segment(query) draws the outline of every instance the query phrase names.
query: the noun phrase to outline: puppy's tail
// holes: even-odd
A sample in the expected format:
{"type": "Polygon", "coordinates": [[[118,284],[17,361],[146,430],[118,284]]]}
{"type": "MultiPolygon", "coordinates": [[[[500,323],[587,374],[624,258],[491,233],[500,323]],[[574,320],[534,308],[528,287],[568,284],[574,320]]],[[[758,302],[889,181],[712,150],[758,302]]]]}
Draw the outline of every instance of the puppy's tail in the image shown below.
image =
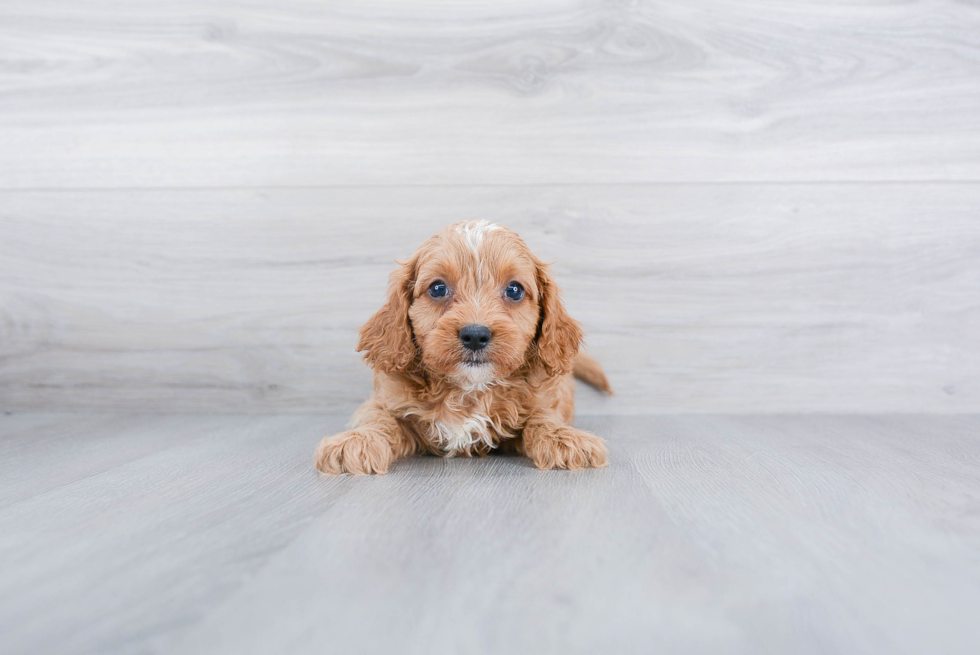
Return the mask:
{"type": "Polygon", "coordinates": [[[597,360],[585,352],[580,350],[575,359],[573,365],[573,373],[575,377],[580,379],[592,386],[612,396],[613,392],[608,380],[601,366],[597,360]]]}

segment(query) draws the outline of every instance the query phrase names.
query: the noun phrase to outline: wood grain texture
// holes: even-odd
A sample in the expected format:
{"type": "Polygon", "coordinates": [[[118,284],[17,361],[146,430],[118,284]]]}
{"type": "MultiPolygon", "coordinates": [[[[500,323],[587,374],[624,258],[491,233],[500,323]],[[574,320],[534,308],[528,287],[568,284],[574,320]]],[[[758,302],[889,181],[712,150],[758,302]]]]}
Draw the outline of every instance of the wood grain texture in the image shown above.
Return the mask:
{"type": "Polygon", "coordinates": [[[855,0],[831,3],[820,0],[691,1],[517,0],[416,2],[287,0],[169,0],[165,2],[39,0],[2,3],[0,17],[0,188],[445,184],[610,183],[677,181],[781,181],[980,180],[980,10],[974,2],[855,0]]]}
{"type": "Polygon", "coordinates": [[[324,418],[283,417],[69,416],[12,435],[4,428],[0,442],[5,446],[0,504],[0,551],[4,566],[0,581],[0,653],[146,652],[154,639],[190,626],[217,600],[237,586],[329,504],[339,480],[316,483],[312,448],[325,432],[339,428],[343,422],[324,418]],[[5,478],[10,472],[22,475],[11,486],[5,478]]]}
{"type": "Polygon", "coordinates": [[[588,347],[606,366],[618,395],[608,399],[583,388],[578,396],[581,413],[831,411],[980,412],[980,184],[705,185],[208,190],[0,192],[0,407],[223,412],[350,412],[370,392],[370,373],[354,352],[357,328],[380,306],[393,260],[407,256],[431,233],[456,219],[485,218],[514,228],[556,268],[568,305],[586,327],[588,347]]]}
{"type": "Polygon", "coordinates": [[[0,417],[3,471],[33,469],[35,474],[0,511],[0,650],[12,653],[302,653],[341,652],[458,653],[715,652],[750,653],[973,653],[980,647],[974,620],[980,610],[980,442],[977,416],[762,416],[588,417],[578,424],[609,439],[611,467],[597,472],[538,472],[523,458],[495,457],[481,460],[418,458],[400,462],[383,478],[316,478],[310,456],[320,435],[340,426],[343,417],[175,416],[15,416],[0,417]]]}

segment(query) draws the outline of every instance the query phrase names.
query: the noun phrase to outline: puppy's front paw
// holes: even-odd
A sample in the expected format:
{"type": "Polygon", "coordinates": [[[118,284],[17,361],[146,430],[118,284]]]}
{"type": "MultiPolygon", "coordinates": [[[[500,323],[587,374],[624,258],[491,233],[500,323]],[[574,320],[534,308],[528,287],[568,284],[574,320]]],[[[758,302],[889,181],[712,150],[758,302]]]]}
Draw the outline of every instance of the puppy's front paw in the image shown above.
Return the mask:
{"type": "Polygon", "coordinates": [[[322,439],[316,454],[317,470],[327,474],[338,474],[347,473],[355,475],[374,474],[385,474],[394,458],[391,446],[383,436],[369,431],[352,430],[322,439]]]}
{"type": "Polygon", "coordinates": [[[562,426],[551,432],[535,439],[530,443],[525,443],[526,455],[530,457],[538,469],[562,469],[575,470],[589,468],[602,468],[608,466],[608,453],[603,439],[583,431],[567,426],[562,426]]]}

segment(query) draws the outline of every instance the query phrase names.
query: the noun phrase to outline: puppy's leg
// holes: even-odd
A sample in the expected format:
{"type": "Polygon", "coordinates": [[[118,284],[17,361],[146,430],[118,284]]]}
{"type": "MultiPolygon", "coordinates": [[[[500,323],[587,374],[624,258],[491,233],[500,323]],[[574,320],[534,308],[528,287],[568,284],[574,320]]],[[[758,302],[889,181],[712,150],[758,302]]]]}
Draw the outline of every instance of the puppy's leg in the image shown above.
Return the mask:
{"type": "Polygon", "coordinates": [[[394,460],[416,453],[416,444],[406,435],[394,416],[370,400],[354,414],[353,429],[322,439],[316,453],[316,464],[319,471],[328,474],[347,473],[357,475],[386,473],[394,460]]]}
{"type": "Polygon", "coordinates": [[[574,470],[588,468],[601,468],[608,465],[608,454],[604,441],[600,438],[567,425],[553,412],[541,412],[531,416],[525,426],[523,433],[523,451],[539,469],[565,469],[574,470]]]}

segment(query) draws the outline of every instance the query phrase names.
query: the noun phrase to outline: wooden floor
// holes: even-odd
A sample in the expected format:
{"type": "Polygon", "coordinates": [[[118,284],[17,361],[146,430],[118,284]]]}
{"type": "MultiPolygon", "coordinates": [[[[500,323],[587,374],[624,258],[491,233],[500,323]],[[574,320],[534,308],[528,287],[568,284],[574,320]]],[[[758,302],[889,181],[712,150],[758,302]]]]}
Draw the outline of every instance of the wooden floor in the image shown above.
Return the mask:
{"type": "Polygon", "coordinates": [[[312,451],[320,436],[341,427],[343,417],[35,414],[0,415],[0,650],[4,653],[566,653],[587,652],[902,653],[976,653],[980,645],[980,416],[767,416],[587,417],[578,424],[609,438],[612,465],[598,472],[537,472],[524,458],[454,459],[421,458],[400,462],[384,478],[316,477],[312,451]]]}
{"type": "Polygon", "coordinates": [[[0,2],[0,654],[160,653],[972,653],[980,652],[980,13],[977,2],[945,0],[536,0],[101,0],[0,2]],[[611,398],[581,389],[578,424],[609,438],[613,465],[602,472],[538,472],[522,459],[406,460],[381,479],[320,478],[313,471],[312,451],[321,437],[336,431],[370,390],[370,374],[354,351],[357,329],[381,304],[389,270],[436,229],[461,219],[488,219],[514,228],[554,267],[566,301],[618,393],[611,398]]]}

